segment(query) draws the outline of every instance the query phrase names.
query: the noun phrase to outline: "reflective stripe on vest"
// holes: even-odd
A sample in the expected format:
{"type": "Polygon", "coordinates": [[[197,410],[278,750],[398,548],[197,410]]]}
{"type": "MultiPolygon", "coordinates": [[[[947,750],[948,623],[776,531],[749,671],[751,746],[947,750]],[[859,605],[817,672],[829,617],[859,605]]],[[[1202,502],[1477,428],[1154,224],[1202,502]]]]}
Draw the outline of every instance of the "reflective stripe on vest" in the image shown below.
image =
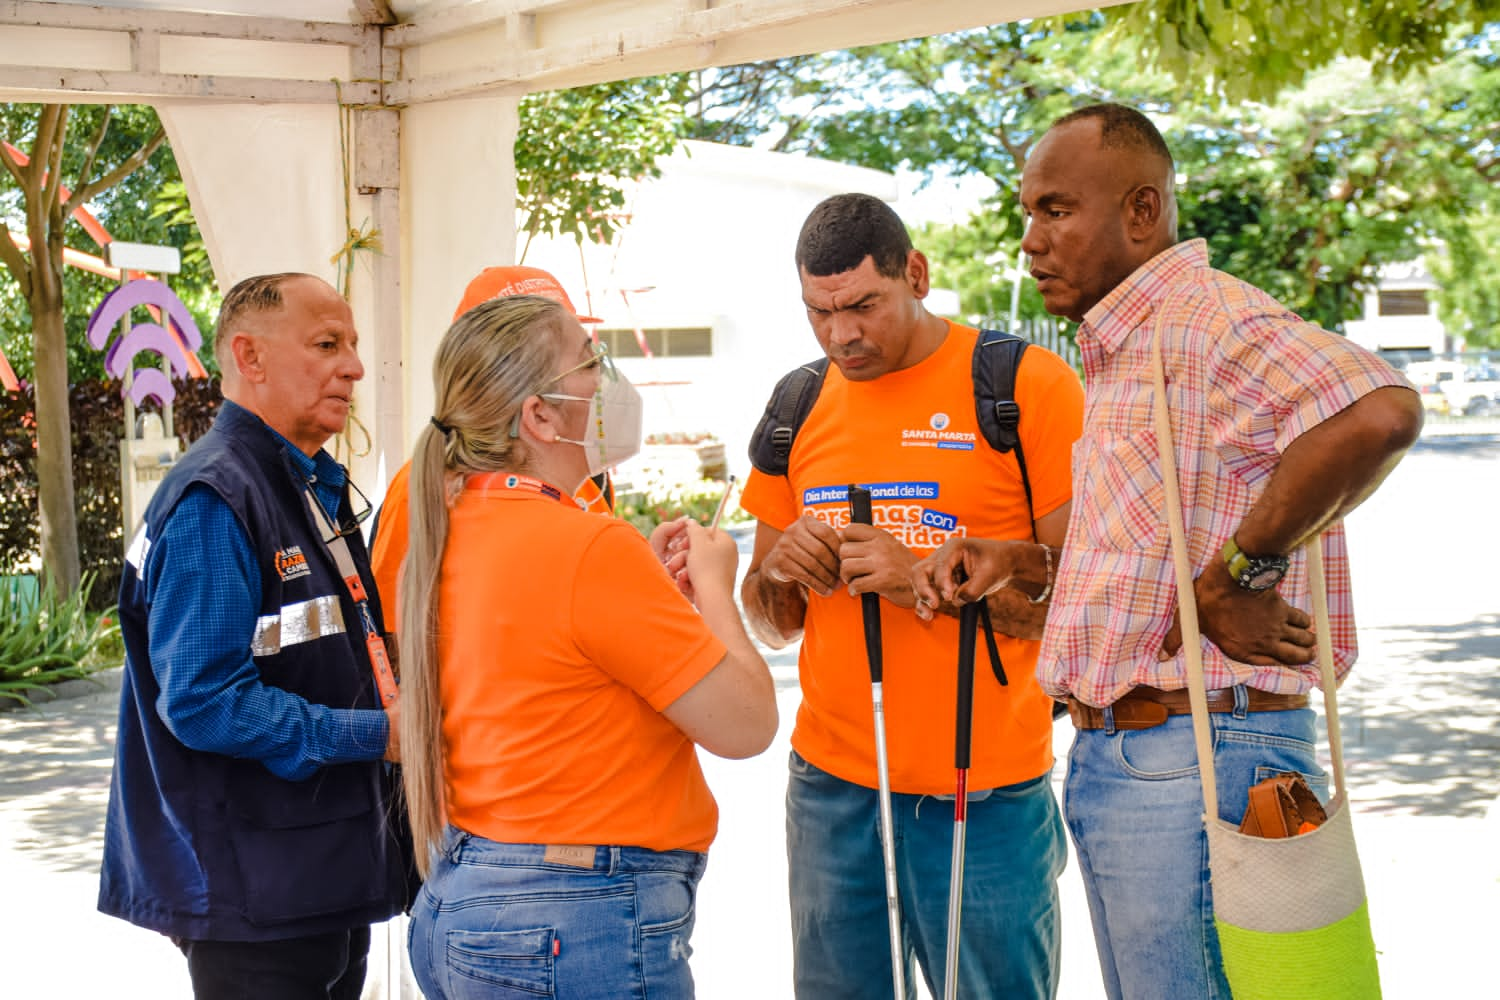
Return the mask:
{"type": "Polygon", "coordinates": [[[328,595],[284,606],[279,614],[262,616],[257,620],[251,648],[252,656],[273,656],[286,647],[331,635],[342,634],[346,631],[339,598],[335,595],[328,595]]]}

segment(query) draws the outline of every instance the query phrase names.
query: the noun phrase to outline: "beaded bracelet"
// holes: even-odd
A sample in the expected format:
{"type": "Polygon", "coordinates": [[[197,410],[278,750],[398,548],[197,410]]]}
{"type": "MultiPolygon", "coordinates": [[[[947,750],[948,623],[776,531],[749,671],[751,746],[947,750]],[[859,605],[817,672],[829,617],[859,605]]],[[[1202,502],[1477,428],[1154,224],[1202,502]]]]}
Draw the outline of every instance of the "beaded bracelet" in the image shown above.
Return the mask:
{"type": "Polygon", "coordinates": [[[1045,567],[1045,585],[1042,591],[1035,597],[1030,599],[1031,604],[1040,604],[1046,602],[1051,594],[1054,580],[1053,561],[1049,545],[1042,544],[1041,547],[1044,553],[1045,567]]]}

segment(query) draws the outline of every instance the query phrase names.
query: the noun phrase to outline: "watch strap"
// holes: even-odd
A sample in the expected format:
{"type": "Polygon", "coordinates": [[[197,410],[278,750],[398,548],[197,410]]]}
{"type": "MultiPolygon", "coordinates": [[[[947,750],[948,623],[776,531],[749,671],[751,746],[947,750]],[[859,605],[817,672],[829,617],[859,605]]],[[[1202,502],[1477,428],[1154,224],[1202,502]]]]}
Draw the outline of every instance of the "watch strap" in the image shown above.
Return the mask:
{"type": "Polygon", "coordinates": [[[1231,578],[1237,581],[1243,580],[1250,569],[1250,559],[1239,547],[1231,534],[1221,550],[1221,554],[1231,578]]]}

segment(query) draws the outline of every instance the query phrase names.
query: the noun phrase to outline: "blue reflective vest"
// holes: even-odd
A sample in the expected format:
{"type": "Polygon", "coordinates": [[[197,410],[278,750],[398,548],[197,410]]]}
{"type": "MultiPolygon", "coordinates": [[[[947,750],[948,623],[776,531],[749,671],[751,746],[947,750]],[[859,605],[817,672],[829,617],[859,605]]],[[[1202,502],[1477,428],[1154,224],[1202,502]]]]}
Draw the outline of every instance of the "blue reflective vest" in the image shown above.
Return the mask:
{"type": "MultiPolygon", "coordinates": [[[[406,903],[409,840],[396,810],[391,770],[380,760],[323,767],[305,782],[280,779],[258,762],[191,750],[176,739],[157,715],[158,686],[149,658],[143,558],[127,559],[119,599],[120,622],[127,651],[98,906],[102,911],[169,935],[194,940],[258,941],[326,933],[388,919],[406,903]]],[[[148,540],[192,484],[207,484],[233,508],[258,559],[262,590],[253,654],[263,681],[314,702],[340,708],[379,708],[357,611],[312,520],[302,487],[278,439],[257,416],[227,403],[211,428],[170,472],[147,507],[142,530],[148,540]]],[[[365,546],[356,533],[348,541],[369,592],[374,593],[365,546]]]]}

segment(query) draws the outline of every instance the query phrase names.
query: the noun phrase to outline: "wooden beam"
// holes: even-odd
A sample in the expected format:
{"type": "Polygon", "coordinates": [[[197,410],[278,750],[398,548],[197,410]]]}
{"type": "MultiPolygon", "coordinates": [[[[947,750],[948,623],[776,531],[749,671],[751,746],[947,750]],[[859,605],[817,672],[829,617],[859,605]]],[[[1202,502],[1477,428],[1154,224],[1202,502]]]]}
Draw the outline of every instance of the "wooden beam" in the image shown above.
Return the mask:
{"type": "Polygon", "coordinates": [[[386,0],[355,0],[357,12],[363,23],[383,26],[396,24],[397,18],[386,0]]]}
{"type": "Polygon", "coordinates": [[[134,32],[130,34],[131,48],[131,71],[142,74],[156,74],[160,72],[160,44],[161,36],[150,32],[134,32]]]}
{"type": "Polygon", "coordinates": [[[42,2],[38,0],[0,0],[0,26],[6,25],[128,32],[146,32],[167,35],[346,45],[357,45],[369,28],[359,24],[224,14],[211,14],[42,2]]]}
{"type": "MultiPolygon", "coordinates": [[[[387,88],[387,98],[397,105],[435,100],[520,84],[564,67],[577,68],[613,62],[660,50],[702,43],[724,36],[790,24],[837,12],[846,15],[861,8],[882,6],[890,0],[766,0],[758,3],[737,2],[723,7],[693,10],[678,8],[668,15],[621,31],[604,33],[566,43],[535,49],[512,49],[498,59],[474,67],[399,81],[387,88]]],[[[458,10],[465,11],[495,3],[471,5],[458,10]]]]}
{"type": "MultiPolygon", "coordinates": [[[[124,100],[148,100],[162,98],[220,101],[282,103],[334,103],[339,96],[333,82],[289,80],[262,78],[84,70],[58,67],[17,67],[0,65],[0,92],[34,93],[40,95],[62,95],[75,102],[111,103],[124,100]]],[[[342,94],[345,103],[379,103],[380,87],[377,83],[355,82],[343,85],[342,94]]]]}
{"type": "Polygon", "coordinates": [[[482,1],[444,9],[392,27],[386,32],[386,45],[395,48],[407,48],[452,37],[479,28],[500,25],[514,15],[530,15],[577,0],[482,0],[482,1]]]}
{"type": "MultiPolygon", "coordinates": [[[[539,12],[564,0],[490,0],[451,9],[451,17],[467,16],[464,27],[478,31],[482,22],[493,56],[468,65],[456,60],[440,67],[415,57],[402,65],[433,67],[386,86],[385,93],[389,103],[401,105],[448,99],[481,92],[511,94],[817,51],[820,37],[829,46],[855,46],[895,40],[919,31],[948,32],[995,22],[1051,15],[1084,8],[1091,0],[663,0],[640,4],[635,21],[616,17],[604,22],[614,27],[558,40],[546,23],[555,17],[576,28],[576,11],[539,12]],[[504,30],[507,12],[535,19],[534,36],[548,41],[529,48],[504,30]]],[[[432,41],[458,32],[437,16],[386,30],[387,47],[432,41]]],[[[463,51],[476,52],[476,43],[463,51]]]]}

